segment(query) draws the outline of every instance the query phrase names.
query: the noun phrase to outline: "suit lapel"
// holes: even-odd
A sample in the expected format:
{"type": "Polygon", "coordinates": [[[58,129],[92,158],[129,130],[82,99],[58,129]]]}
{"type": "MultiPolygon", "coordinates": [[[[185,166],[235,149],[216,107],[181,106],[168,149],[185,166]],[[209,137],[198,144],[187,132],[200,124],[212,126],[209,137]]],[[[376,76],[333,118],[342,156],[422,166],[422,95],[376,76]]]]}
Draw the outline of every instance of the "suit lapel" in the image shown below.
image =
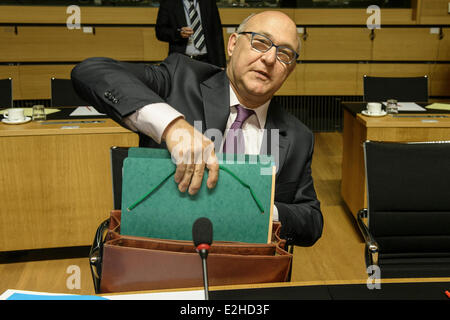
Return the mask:
{"type": "Polygon", "coordinates": [[[261,154],[271,154],[274,158],[276,164],[277,170],[277,176],[284,164],[289,146],[289,142],[286,136],[286,130],[279,116],[279,108],[281,107],[272,101],[269,106],[265,127],[265,131],[260,153],[261,154]],[[274,130],[278,130],[278,133],[274,130]]]}
{"type": "MultiPolygon", "coordinates": [[[[225,70],[214,75],[200,85],[203,101],[204,114],[206,130],[211,130],[208,136],[211,137],[211,134],[220,139],[214,141],[216,147],[220,146],[222,136],[225,130],[230,111],[229,100],[229,95],[230,85],[225,70]],[[211,131],[215,129],[218,130],[217,132],[211,131]]],[[[260,154],[270,154],[274,156],[277,167],[277,176],[284,163],[289,147],[289,142],[287,137],[285,128],[279,114],[279,107],[276,103],[271,102],[268,110],[263,141],[261,147],[260,154]]]]}
{"type": "MultiPolygon", "coordinates": [[[[225,70],[216,74],[201,84],[200,87],[203,99],[204,114],[206,129],[211,131],[211,132],[217,139],[217,135],[220,131],[220,138],[221,138],[225,130],[230,111],[229,100],[229,82],[225,70]],[[217,129],[219,132],[213,132],[212,129],[217,129]]],[[[222,139],[219,139],[220,141],[216,140],[215,143],[220,145],[222,139]]]]}

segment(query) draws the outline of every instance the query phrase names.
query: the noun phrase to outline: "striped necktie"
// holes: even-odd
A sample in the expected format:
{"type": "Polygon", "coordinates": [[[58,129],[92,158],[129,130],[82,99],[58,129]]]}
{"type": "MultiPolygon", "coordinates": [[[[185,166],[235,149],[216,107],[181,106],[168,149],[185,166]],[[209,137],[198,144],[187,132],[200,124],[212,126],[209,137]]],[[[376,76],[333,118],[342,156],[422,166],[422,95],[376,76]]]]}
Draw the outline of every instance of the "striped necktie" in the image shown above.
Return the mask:
{"type": "Polygon", "coordinates": [[[253,110],[244,108],[240,105],[237,105],[237,116],[235,120],[232,124],[227,134],[223,147],[223,152],[226,153],[245,154],[245,143],[243,134],[242,129],[243,123],[252,115],[256,113],[253,110]]]}
{"type": "Polygon", "coordinates": [[[189,16],[191,23],[191,27],[193,30],[193,35],[192,37],[194,45],[198,50],[201,50],[205,45],[205,40],[200,19],[200,17],[195,7],[194,1],[193,0],[189,0],[190,4],[189,11],[189,16]]]}

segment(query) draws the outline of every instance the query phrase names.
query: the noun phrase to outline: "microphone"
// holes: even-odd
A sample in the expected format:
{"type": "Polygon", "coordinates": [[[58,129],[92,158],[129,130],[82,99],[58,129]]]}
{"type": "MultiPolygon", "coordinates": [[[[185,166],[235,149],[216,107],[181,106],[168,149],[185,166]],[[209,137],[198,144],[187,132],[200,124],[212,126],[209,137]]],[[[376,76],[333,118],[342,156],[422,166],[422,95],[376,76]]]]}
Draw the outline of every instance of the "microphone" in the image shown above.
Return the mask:
{"type": "Polygon", "coordinates": [[[205,294],[205,299],[209,300],[208,288],[208,284],[207,265],[206,261],[210,247],[213,237],[213,227],[211,221],[205,217],[201,217],[196,220],[193,225],[192,230],[192,235],[193,241],[197,251],[202,259],[203,279],[205,294]]]}

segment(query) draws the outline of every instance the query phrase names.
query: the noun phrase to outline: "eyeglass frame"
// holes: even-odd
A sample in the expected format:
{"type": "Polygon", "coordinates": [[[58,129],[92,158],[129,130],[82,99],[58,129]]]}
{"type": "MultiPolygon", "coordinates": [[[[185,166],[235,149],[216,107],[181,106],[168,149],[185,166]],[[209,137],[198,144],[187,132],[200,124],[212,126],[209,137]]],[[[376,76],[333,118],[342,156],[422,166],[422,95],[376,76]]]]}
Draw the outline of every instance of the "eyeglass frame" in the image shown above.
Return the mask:
{"type": "Polygon", "coordinates": [[[250,43],[252,48],[259,52],[264,53],[268,52],[272,47],[276,47],[276,53],[279,53],[278,52],[278,48],[280,47],[288,49],[292,51],[295,55],[293,59],[289,62],[281,61],[283,60],[279,59],[278,55],[276,54],[277,60],[285,64],[291,64],[298,59],[299,55],[296,51],[291,48],[287,46],[281,45],[277,45],[268,37],[262,34],[254,32],[248,31],[241,31],[243,32],[238,32],[238,35],[245,34],[251,34],[251,36],[250,43]],[[272,45],[265,51],[261,51],[253,47],[252,43],[253,41],[254,35],[257,35],[262,37],[270,41],[272,45]]]}

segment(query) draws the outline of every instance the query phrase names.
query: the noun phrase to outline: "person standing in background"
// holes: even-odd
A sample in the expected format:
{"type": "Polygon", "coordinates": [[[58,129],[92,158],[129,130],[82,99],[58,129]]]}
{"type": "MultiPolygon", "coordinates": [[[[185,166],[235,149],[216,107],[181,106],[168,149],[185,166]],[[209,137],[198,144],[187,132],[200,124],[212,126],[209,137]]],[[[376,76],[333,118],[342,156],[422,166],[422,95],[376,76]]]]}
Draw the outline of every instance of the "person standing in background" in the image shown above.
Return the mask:
{"type": "Polygon", "coordinates": [[[217,6],[215,0],[161,0],[157,18],[155,30],[157,39],[169,43],[169,55],[175,52],[184,54],[196,60],[210,63],[223,68],[225,67],[226,63],[224,44],[221,22],[217,6]]]}

